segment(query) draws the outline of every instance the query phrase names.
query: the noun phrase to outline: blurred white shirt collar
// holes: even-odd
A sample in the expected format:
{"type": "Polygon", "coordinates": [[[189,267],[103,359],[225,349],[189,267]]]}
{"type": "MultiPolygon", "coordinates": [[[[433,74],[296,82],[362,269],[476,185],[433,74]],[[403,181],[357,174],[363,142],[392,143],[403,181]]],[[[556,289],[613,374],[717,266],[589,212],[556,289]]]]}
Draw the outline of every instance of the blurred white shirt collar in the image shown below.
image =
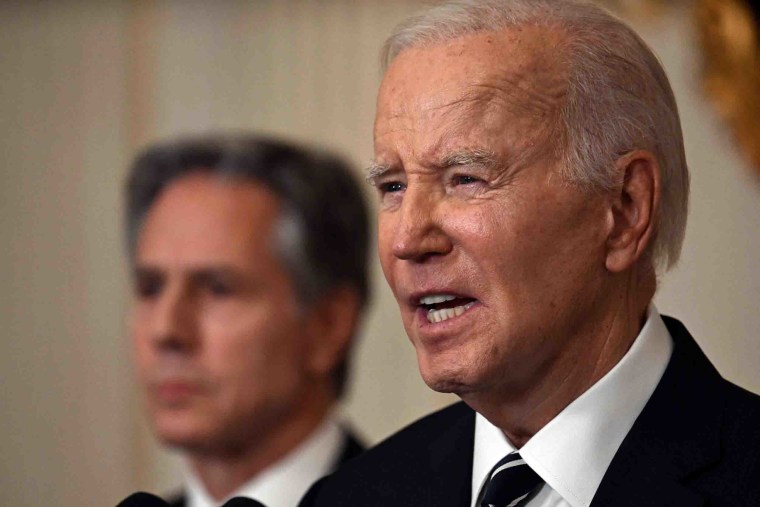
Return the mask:
{"type": "MultiPolygon", "coordinates": [[[[342,451],[344,443],[344,433],[335,417],[328,417],[313,433],[310,437],[282,459],[263,471],[227,498],[238,496],[256,499],[268,507],[294,507],[312,484],[325,475],[331,473],[342,451]]],[[[199,479],[193,474],[188,472],[186,481],[187,507],[216,507],[223,504],[227,499],[216,503],[206,491],[199,479]]]]}

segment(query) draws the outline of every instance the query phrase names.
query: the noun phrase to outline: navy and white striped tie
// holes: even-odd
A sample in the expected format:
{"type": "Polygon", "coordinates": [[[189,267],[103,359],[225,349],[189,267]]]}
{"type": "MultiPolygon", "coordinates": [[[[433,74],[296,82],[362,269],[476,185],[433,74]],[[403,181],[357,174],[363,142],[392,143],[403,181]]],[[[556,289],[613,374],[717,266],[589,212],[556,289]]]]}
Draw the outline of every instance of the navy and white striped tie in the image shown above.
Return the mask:
{"type": "Polygon", "coordinates": [[[516,450],[498,462],[491,471],[481,503],[481,507],[514,507],[531,493],[543,480],[529,467],[516,450]]]}

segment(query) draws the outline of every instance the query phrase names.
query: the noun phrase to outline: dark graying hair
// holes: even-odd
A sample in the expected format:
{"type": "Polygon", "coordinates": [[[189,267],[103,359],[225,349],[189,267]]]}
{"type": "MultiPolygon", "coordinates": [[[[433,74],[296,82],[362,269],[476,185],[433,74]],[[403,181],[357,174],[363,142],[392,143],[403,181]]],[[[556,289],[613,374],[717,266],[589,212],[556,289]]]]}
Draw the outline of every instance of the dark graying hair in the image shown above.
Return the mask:
{"type": "Polygon", "coordinates": [[[650,248],[653,262],[659,271],[665,271],[676,263],[679,257],[686,227],[689,187],[689,177],[676,101],[664,70],[651,49],[630,27],[597,5],[581,0],[449,0],[426,10],[398,26],[385,43],[381,62],[385,70],[400,53],[410,48],[435,45],[476,32],[501,30],[523,26],[536,26],[563,33],[564,42],[555,52],[569,70],[566,100],[558,115],[562,145],[557,147],[562,165],[562,175],[569,181],[595,191],[617,190],[622,185],[624,176],[615,168],[615,161],[624,154],[639,149],[651,151],[659,161],[661,172],[661,205],[656,221],[656,234],[650,248]]]}
{"type": "MultiPolygon", "coordinates": [[[[127,236],[130,258],[134,259],[139,232],[149,210],[163,190],[173,182],[192,173],[203,172],[234,180],[250,181],[262,185],[278,197],[283,206],[274,231],[273,247],[291,278],[301,303],[307,307],[331,289],[343,286],[354,288],[358,294],[362,309],[369,298],[368,255],[369,231],[367,206],[349,165],[336,155],[291,143],[250,134],[213,134],[202,136],[181,138],[148,146],[135,160],[130,169],[127,182],[127,236]]],[[[347,359],[335,372],[335,384],[339,395],[344,391],[348,369],[347,359]]]]}

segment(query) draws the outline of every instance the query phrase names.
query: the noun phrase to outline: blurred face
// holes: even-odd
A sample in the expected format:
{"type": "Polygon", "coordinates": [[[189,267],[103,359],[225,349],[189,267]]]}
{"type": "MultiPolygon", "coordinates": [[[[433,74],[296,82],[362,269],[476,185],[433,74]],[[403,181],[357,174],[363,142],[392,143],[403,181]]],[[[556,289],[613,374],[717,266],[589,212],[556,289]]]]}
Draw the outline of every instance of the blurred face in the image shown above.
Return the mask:
{"type": "Polygon", "coordinates": [[[280,207],[277,197],[256,183],[220,180],[197,172],[171,183],[153,204],[141,229],[136,250],[135,296],[132,329],[139,377],[143,385],[149,414],[158,437],[171,446],[200,450],[234,449],[267,437],[267,432],[295,413],[313,381],[307,360],[310,323],[301,316],[291,281],[271,249],[273,229],[280,207]]]}
{"type": "Polygon", "coordinates": [[[422,376],[432,389],[462,393],[503,389],[518,390],[535,385],[564,356],[582,354],[584,329],[603,293],[605,242],[608,226],[601,197],[591,196],[561,181],[554,152],[559,132],[557,115],[565,96],[564,74],[550,53],[555,41],[551,33],[524,26],[521,30],[475,34],[434,46],[406,50],[395,59],[384,78],[379,95],[375,131],[376,166],[370,175],[380,193],[379,228],[379,253],[383,270],[398,302],[406,330],[415,347],[422,376]]]}

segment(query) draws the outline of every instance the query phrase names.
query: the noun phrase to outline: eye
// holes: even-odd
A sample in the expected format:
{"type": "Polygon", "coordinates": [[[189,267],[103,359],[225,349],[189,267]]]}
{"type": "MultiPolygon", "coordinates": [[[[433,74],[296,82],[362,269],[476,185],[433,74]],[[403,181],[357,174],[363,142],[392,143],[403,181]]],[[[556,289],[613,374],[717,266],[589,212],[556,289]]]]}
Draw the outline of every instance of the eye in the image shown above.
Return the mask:
{"type": "Polygon", "coordinates": [[[390,182],[385,182],[378,184],[378,189],[381,194],[394,193],[400,192],[407,188],[405,184],[399,181],[388,181],[390,182]]]}
{"type": "Polygon", "coordinates": [[[134,286],[134,291],[137,298],[141,300],[149,300],[154,298],[160,294],[163,288],[163,281],[160,277],[154,276],[143,276],[136,279],[134,286]]]}
{"type": "Polygon", "coordinates": [[[225,281],[217,279],[211,279],[207,280],[205,286],[207,291],[214,296],[221,297],[229,296],[234,292],[233,288],[230,284],[225,281]]]}
{"type": "Polygon", "coordinates": [[[453,176],[452,181],[453,185],[467,185],[475,183],[482,182],[482,180],[473,176],[464,174],[458,174],[453,176]]]}

